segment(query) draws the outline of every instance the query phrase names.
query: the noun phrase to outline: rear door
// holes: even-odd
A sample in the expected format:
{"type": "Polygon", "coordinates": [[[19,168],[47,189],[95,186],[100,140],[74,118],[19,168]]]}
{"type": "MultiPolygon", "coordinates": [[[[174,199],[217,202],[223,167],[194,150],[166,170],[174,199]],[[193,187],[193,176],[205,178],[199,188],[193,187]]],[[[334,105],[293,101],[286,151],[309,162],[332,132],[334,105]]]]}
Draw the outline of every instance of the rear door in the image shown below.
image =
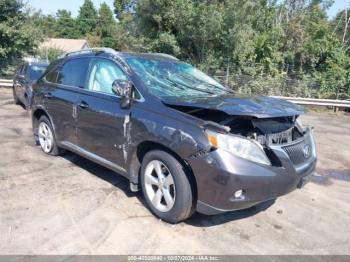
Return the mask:
{"type": "Polygon", "coordinates": [[[125,156],[127,139],[125,129],[128,126],[130,110],[121,109],[120,104],[120,98],[115,95],[112,91],[112,84],[115,80],[120,79],[126,80],[127,76],[119,66],[114,61],[103,58],[94,58],[91,60],[90,71],[85,91],[81,93],[77,108],[78,122],[78,143],[80,147],[120,167],[125,167],[125,156]]]}
{"type": "Polygon", "coordinates": [[[49,114],[53,123],[58,142],[68,142],[72,144],[77,144],[76,113],[76,106],[79,96],[79,91],[84,89],[85,86],[87,73],[89,65],[89,58],[78,58],[69,60],[50,72],[45,76],[46,86],[44,93],[44,101],[45,107],[49,114]]]}

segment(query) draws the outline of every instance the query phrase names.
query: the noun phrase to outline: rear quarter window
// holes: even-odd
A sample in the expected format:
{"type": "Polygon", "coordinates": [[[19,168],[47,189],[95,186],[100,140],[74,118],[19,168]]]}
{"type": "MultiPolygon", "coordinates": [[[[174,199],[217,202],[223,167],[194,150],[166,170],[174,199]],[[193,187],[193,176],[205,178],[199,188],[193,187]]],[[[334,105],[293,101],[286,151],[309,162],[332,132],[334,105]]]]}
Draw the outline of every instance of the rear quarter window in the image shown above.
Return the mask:
{"type": "Polygon", "coordinates": [[[43,78],[42,78],[38,80],[41,81],[43,79],[45,81],[51,83],[57,83],[57,77],[59,72],[59,68],[58,66],[60,62],[58,61],[54,61],[56,62],[51,63],[48,67],[46,72],[43,78]]]}
{"type": "Polygon", "coordinates": [[[57,83],[57,77],[59,72],[58,69],[57,69],[50,71],[46,74],[45,79],[48,82],[53,83],[57,83]]]}

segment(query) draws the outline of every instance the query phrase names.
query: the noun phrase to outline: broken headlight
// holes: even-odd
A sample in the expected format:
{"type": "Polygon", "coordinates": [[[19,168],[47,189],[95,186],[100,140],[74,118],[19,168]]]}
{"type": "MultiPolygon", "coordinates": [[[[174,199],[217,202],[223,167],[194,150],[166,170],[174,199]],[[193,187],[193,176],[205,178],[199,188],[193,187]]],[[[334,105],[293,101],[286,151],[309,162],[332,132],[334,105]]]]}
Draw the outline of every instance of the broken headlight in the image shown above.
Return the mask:
{"type": "Polygon", "coordinates": [[[233,154],[238,157],[242,158],[258,163],[267,165],[271,165],[271,164],[264,151],[261,145],[257,142],[253,140],[238,136],[223,134],[212,131],[207,130],[206,132],[210,144],[215,148],[221,149],[233,154]]]}

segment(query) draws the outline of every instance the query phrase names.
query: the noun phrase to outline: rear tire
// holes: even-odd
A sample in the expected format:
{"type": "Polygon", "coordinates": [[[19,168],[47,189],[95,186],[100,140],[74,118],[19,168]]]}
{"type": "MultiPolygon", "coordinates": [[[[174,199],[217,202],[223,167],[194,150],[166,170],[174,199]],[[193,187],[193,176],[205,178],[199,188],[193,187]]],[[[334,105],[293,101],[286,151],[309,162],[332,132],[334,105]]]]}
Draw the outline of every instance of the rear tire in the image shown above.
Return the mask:
{"type": "Polygon", "coordinates": [[[174,157],[165,151],[155,150],[146,154],[142,162],[141,173],[141,181],[142,191],[149,208],[154,215],[169,223],[177,223],[190,217],[194,213],[193,192],[190,181],[182,164],[174,157]]]}
{"type": "Polygon", "coordinates": [[[13,88],[13,97],[15,105],[19,105],[20,103],[20,102],[16,94],[15,89],[13,86],[12,90],[13,88]]]}
{"type": "Polygon", "coordinates": [[[56,138],[50,120],[45,116],[41,116],[39,120],[38,131],[38,138],[39,144],[42,150],[45,154],[56,156],[60,155],[64,153],[64,150],[60,149],[57,145],[56,138]]]}
{"type": "Polygon", "coordinates": [[[29,99],[28,95],[25,95],[25,105],[24,105],[27,111],[29,111],[31,107],[30,99],[29,99]]]}

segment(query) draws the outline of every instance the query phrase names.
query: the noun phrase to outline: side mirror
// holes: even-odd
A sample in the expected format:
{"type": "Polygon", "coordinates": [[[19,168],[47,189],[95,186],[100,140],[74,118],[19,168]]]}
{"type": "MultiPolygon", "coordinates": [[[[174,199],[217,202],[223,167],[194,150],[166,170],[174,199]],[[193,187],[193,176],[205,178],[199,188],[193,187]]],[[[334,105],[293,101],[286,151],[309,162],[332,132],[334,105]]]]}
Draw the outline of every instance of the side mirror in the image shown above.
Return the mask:
{"type": "Polygon", "coordinates": [[[131,104],[131,97],[133,85],[129,80],[115,80],[112,85],[112,90],[115,94],[121,98],[121,108],[128,108],[131,104]]]}

